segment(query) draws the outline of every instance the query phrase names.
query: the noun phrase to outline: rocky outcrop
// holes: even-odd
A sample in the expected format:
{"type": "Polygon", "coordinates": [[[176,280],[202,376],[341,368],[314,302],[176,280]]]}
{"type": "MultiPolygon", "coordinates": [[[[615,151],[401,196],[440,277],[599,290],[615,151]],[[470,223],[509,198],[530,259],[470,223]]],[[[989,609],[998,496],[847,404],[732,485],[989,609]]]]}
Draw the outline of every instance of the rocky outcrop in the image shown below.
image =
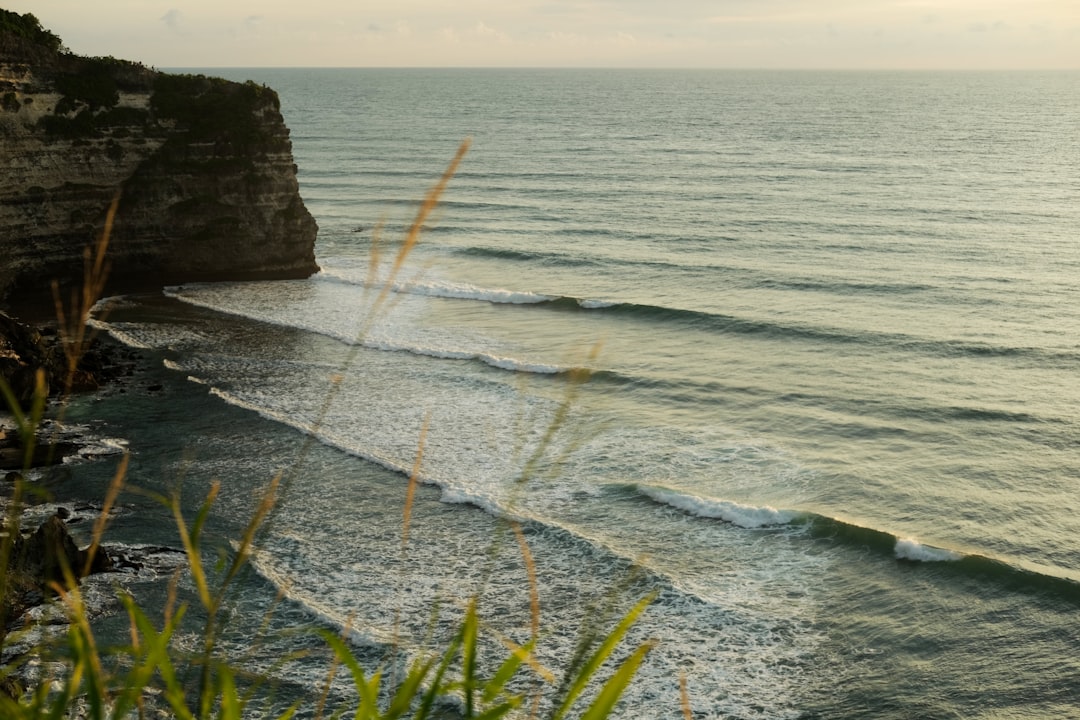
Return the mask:
{"type": "MultiPolygon", "coordinates": [[[[59,376],[63,369],[63,355],[48,344],[39,330],[18,321],[0,311],[0,378],[8,387],[21,407],[29,407],[34,393],[38,368],[43,370],[46,384],[53,378],[59,376]]],[[[0,411],[8,410],[7,403],[0,402],[0,411]]]]}
{"type": "MultiPolygon", "coordinates": [[[[130,350],[127,357],[122,356],[123,350],[116,345],[103,343],[96,338],[83,342],[76,353],[71,353],[72,343],[66,345],[55,327],[47,326],[36,327],[23,323],[0,310],[0,380],[10,391],[15,402],[24,410],[31,406],[37,389],[39,370],[42,378],[44,395],[60,395],[71,392],[96,390],[103,384],[131,373],[134,365],[130,350]]],[[[16,468],[11,457],[21,458],[21,454],[14,452],[21,449],[0,437],[0,469],[16,468]]],[[[49,448],[42,445],[38,453],[61,457],[63,448],[49,448]]],[[[9,409],[5,398],[0,397],[0,417],[9,409]]]]}
{"type": "Polygon", "coordinates": [[[80,549],[71,535],[61,515],[51,516],[31,533],[24,535],[18,527],[12,528],[0,525],[6,536],[1,553],[4,565],[0,570],[5,576],[0,591],[0,645],[4,641],[11,624],[19,625],[21,615],[28,609],[41,604],[46,597],[54,594],[55,587],[66,587],[69,576],[77,582],[86,575],[113,571],[115,566],[111,556],[104,548],[98,548],[91,555],[91,547],[80,549]]]}
{"type": "Polygon", "coordinates": [[[49,297],[51,281],[82,282],[84,249],[101,235],[110,202],[119,196],[119,204],[109,243],[110,292],[151,289],[167,284],[201,280],[297,278],[315,273],[314,244],[317,225],[300,198],[289,136],[275,91],[251,82],[241,84],[208,77],[159,73],[135,63],[108,58],[86,58],[64,53],[57,37],[40,28],[35,18],[0,10],[0,300],[29,295],[49,297]]]}
{"type": "Polygon", "coordinates": [[[65,570],[69,571],[77,578],[93,573],[108,571],[113,564],[105,551],[90,556],[88,549],[79,549],[60,516],[54,514],[28,536],[15,535],[11,555],[10,570],[21,575],[40,588],[45,589],[49,583],[64,583],[65,570]]]}

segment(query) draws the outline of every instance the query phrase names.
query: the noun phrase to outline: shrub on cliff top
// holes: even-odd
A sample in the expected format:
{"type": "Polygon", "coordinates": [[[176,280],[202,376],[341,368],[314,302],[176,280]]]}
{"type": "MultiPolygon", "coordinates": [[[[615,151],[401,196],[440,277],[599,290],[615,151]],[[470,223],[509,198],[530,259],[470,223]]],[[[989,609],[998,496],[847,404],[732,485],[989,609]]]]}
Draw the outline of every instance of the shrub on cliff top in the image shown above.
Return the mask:
{"type": "Polygon", "coordinates": [[[35,16],[29,13],[22,15],[9,11],[0,9],[0,32],[6,32],[24,38],[44,47],[53,52],[58,52],[62,50],[62,42],[60,37],[44,28],[35,16]]]}
{"type": "MultiPolygon", "coordinates": [[[[102,62],[89,61],[85,63],[78,73],[64,73],[56,78],[56,88],[64,96],[64,100],[69,101],[73,100],[86,103],[93,112],[101,108],[111,108],[116,106],[119,101],[118,87],[111,66],[102,62]]],[[[57,104],[57,113],[62,105],[57,104]]]]}
{"type": "Polygon", "coordinates": [[[189,132],[190,138],[200,140],[223,140],[231,142],[241,149],[251,149],[265,145],[268,140],[256,112],[268,105],[277,111],[280,101],[273,90],[250,81],[242,84],[203,75],[179,74],[160,74],[155,79],[151,107],[159,116],[174,119],[189,132]]]}

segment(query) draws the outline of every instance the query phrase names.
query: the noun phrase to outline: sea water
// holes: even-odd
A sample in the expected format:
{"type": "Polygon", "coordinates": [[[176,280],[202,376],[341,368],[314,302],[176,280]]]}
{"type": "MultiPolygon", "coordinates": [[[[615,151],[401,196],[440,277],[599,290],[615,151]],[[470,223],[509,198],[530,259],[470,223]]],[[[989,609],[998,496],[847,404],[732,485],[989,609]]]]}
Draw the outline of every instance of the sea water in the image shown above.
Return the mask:
{"type": "MultiPolygon", "coordinates": [[[[499,635],[524,643],[530,637],[530,574],[538,582],[542,630],[538,659],[557,673],[572,656],[582,630],[610,627],[639,597],[656,594],[626,643],[656,642],[617,716],[681,718],[679,679],[684,676],[694,718],[1080,717],[1080,288],[1080,134],[1080,77],[1073,73],[729,72],[725,71],[228,69],[205,71],[276,88],[292,138],[303,198],[319,224],[318,275],[303,281],[183,285],[155,297],[128,297],[98,321],[121,341],[144,350],[153,387],[73,409],[129,442],[134,486],[182,494],[194,509],[216,479],[223,488],[207,531],[227,549],[275,472],[285,488],[232,608],[231,652],[301,694],[325,677],[325,654],[275,666],[286,653],[312,645],[307,636],[273,635],[254,647],[248,638],[272,606],[278,627],[314,623],[344,632],[375,666],[395,643],[409,657],[439,646],[470,597],[478,597],[489,656],[500,653],[499,635]],[[421,200],[466,136],[473,145],[398,274],[392,260],[421,200]],[[508,521],[518,521],[535,565],[531,572],[508,521]],[[409,475],[423,482],[403,529],[409,475]]],[[[176,542],[167,509],[134,495],[112,532],[132,542],[176,542]]],[[[90,494],[95,469],[71,468],[90,494]]]]}

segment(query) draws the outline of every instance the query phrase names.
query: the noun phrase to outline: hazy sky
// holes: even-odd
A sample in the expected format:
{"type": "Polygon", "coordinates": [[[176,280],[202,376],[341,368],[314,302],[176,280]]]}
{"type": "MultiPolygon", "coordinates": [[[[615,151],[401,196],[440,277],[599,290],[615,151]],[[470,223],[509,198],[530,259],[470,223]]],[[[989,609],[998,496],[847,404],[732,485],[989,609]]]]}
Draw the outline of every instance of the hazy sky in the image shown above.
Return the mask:
{"type": "Polygon", "coordinates": [[[22,13],[32,12],[79,54],[120,56],[160,67],[265,66],[577,66],[821,68],[1080,68],[1080,0],[224,0],[0,0],[0,7],[22,13]]]}

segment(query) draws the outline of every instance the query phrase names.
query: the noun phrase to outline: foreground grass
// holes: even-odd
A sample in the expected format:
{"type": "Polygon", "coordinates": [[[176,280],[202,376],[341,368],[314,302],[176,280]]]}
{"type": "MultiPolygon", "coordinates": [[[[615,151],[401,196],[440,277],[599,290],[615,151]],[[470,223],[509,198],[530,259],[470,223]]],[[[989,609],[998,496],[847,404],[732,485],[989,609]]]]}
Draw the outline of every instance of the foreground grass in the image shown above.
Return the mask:
{"type": "MultiPolygon", "coordinates": [[[[185,517],[178,497],[160,499],[171,508],[202,620],[198,652],[186,653],[177,649],[177,632],[192,607],[178,600],[175,576],[161,618],[153,619],[129,594],[120,596],[129,624],[129,643],[102,649],[78,583],[101,543],[109,510],[125,484],[126,458],[119,465],[93,533],[86,568],[64,567],[64,580],[50,586],[70,623],[58,648],[45,647],[0,669],[0,681],[18,675],[19,664],[49,660],[50,674],[32,688],[0,694],[0,717],[23,720],[77,716],[96,719],[169,715],[181,718],[241,718],[257,709],[266,717],[263,692],[270,678],[247,673],[226,656],[220,646],[224,608],[283,492],[304,462],[303,451],[293,471],[272,480],[225,564],[215,571],[204,566],[204,528],[217,496],[216,484],[192,518],[185,517]]],[[[531,613],[531,639],[521,646],[483,627],[475,599],[469,602],[454,634],[438,649],[413,659],[404,673],[366,672],[343,636],[325,629],[312,629],[331,652],[324,688],[270,715],[274,717],[352,717],[361,720],[445,717],[445,699],[452,698],[458,717],[477,720],[493,720],[504,717],[538,717],[542,707],[550,720],[574,717],[592,720],[608,717],[652,646],[648,642],[629,649],[622,648],[624,637],[652,599],[646,596],[607,629],[582,628],[577,651],[559,674],[543,666],[533,653],[540,639],[541,609],[533,561],[521,528],[510,522],[528,572],[529,586],[524,594],[531,613]],[[329,708],[329,687],[339,672],[351,677],[352,698],[329,708]],[[505,650],[495,662],[481,663],[478,642],[489,631],[505,650]],[[512,688],[535,687],[527,695],[512,688]]],[[[73,295],[68,312],[57,298],[57,309],[68,365],[73,375],[87,343],[87,319],[101,291],[108,268],[104,258],[115,205],[95,252],[87,255],[87,273],[82,294],[73,295]]],[[[359,331],[365,334],[378,313],[391,304],[390,289],[420,237],[420,231],[467,151],[467,140],[435,186],[430,190],[390,264],[389,275],[359,331]]],[[[0,543],[0,599],[9,600],[18,579],[8,571],[25,483],[19,479],[8,507],[7,532],[0,543]]],[[[571,376],[565,398],[536,450],[525,460],[519,482],[528,482],[564,422],[578,385],[588,379],[587,372],[571,376]]],[[[45,408],[44,382],[40,382],[31,407],[24,411],[6,386],[1,388],[26,447],[32,448],[45,408]]],[[[412,506],[423,449],[423,431],[403,504],[402,545],[407,545],[412,506]]],[[[374,270],[380,260],[376,242],[370,259],[374,270]]],[[[689,714],[684,692],[683,715],[689,714]]]]}

